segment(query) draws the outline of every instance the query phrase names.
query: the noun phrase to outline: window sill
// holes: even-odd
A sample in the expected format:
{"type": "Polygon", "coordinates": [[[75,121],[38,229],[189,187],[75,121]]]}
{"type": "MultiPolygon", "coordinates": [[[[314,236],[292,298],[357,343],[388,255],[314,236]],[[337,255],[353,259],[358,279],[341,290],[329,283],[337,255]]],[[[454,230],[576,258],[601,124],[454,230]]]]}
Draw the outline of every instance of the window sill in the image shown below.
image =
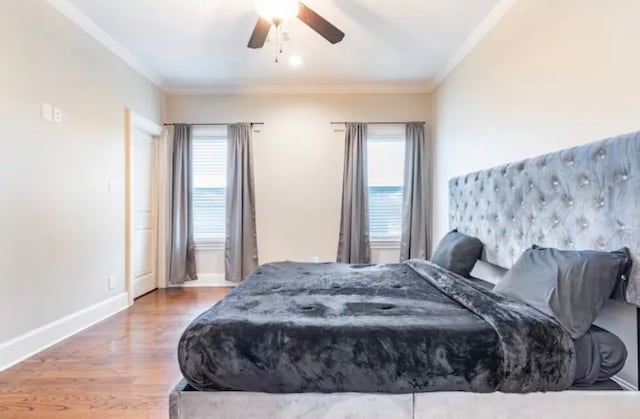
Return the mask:
{"type": "Polygon", "coordinates": [[[373,239],[372,241],[371,239],[370,247],[373,249],[400,249],[401,245],[400,240],[377,240],[373,239]]]}
{"type": "Polygon", "coordinates": [[[195,245],[195,250],[213,251],[214,250],[225,250],[225,243],[223,242],[196,242],[195,245]]]}

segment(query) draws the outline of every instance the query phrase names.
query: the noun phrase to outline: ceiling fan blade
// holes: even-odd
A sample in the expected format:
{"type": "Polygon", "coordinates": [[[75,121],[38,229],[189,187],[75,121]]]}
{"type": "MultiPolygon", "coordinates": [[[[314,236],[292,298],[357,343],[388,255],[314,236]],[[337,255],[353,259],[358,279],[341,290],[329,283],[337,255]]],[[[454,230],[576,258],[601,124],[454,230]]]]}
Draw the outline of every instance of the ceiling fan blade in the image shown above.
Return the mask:
{"type": "Polygon", "coordinates": [[[267,39],[272,23],[264,18],[260,17],[257,22],[248,44],[248,48],[257,49],[263,47],[267,39]]]}
{"type": "Polygon", "coordinates": [[[345,34],[332,24],[302,3],[299,2],[299,11],[298,18],[331,43],[335,44],[339,42],[344,38],[345,34]]]}

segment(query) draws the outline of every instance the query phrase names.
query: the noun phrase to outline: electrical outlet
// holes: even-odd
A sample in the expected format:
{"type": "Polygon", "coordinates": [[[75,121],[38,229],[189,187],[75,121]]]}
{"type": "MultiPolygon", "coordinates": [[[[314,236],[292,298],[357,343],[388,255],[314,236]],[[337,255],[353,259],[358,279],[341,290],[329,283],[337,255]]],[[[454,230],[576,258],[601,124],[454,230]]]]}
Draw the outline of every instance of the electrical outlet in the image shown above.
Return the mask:
{"type": "Polygon", "coordinates": [[[109,276],[108,279],[108,286],[110,290],[115,288],[117,285],[117,280],[116,276],[109,276]]]}
{"type": "Polygon", "coordinates": [[[320,257],[318,256],[313,256],[311,259],[312,263],[319,263],[320,261],[320,257]]]}
{"type": "Polygon", "coordinates": [[[56,123],[61,123],[63,118],[63,116],[62,109],[56,106],[54,106],[53,109],[53,122],[56,123]]]}
{"type": "Polygon", "coordinates": [[[108,195],[112,195],[115,193],[116,189],[116,184],[115,180],[111,179],[108,182],[108,195]]]}

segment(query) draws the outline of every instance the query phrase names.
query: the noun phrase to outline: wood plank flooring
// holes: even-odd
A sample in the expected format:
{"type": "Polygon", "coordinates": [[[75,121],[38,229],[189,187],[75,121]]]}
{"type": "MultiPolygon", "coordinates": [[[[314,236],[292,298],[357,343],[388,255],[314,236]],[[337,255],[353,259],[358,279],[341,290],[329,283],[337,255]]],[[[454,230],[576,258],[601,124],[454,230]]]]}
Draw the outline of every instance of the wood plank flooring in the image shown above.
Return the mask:
{"type": "Polygon", "coordinates": [[[186,288],[155,291],[137,300],[134,306],[60,343],[0,374],[0,418],[90,418],[168,418],[168,394],[181,377],[176,358],[177,342],[186,325],[193,319],[229,292],[229,288],[186,288]]]}

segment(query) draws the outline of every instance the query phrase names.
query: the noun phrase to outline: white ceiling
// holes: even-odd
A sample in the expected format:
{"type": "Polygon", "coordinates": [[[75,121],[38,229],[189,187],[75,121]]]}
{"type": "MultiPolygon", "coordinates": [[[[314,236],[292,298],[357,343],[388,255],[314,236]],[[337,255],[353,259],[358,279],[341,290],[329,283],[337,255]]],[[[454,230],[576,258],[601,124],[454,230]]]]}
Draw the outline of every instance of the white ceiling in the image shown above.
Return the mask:
{"type": "Polygon", "coordinates": [[[169,89],[251,88],[258,86],[302,86],[407,85],[428,87],[442,72],[477,28],[500,0],[305,0],[306,4],[346,33],[345,39],[337,45],[330,44],[297,19],[287,22],[285,28],[291,39],[285,46],[285,59],[278,64],[274,63],[273,43],[260,50],[250,50],[246,46],[257,17],[254,11],[254,0],[68,0],[81,12],[88,17],[141,63],[158,75],[169,89]],[[286,55],[299,54],[305,63],[296,70],[287,64],[286,55]]]}

